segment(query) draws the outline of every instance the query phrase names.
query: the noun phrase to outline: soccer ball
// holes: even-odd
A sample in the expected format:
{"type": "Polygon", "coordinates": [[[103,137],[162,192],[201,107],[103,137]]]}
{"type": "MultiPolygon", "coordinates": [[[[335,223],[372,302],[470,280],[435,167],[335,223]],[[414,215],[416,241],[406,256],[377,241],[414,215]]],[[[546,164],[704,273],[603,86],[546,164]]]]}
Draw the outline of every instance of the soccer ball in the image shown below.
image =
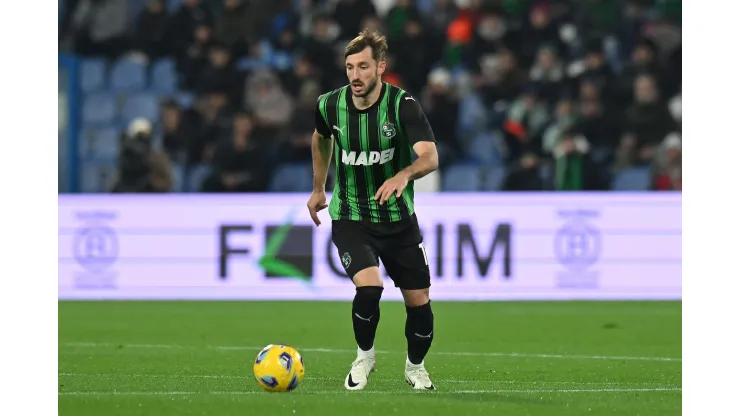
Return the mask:
{"type": "Polygon", "coordinates": [[[301,382],[303,378],[305,370],[303,359],[299,352],[295,348],[284,345],[273,345],[271,344],[262,349],[256,357],[253,368],[255,377],[259,385],[268,392],[289,392],[295,390],[301,382]]]}

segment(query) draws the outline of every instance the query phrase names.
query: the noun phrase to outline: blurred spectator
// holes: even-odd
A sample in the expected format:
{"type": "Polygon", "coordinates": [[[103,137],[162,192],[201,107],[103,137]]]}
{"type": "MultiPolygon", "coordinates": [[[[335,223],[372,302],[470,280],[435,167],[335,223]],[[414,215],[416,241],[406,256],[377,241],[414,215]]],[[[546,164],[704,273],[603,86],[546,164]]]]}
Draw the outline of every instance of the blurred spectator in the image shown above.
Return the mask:
{"type": "Polygon", "coordinates": [[[290,123],[290,130],[286,142],[282,144],[281,160],[287,162],[310,162],[312,159],[311,149],[312,137],[315,126],[314,122],[315,118],[314,114],[314,110],[316,106],[316,99],[320,94],[320,88],[317,83],[308,81],[304,84],[299,93],[295,114],[290,123]]]}
{"type": "Polygon", "coordinates": [[[619,104],[612,98],[615,75],[607,63],[603,51],[601,41],[597,39],[592,41],[587,45],[584,60],[575,62],[569,68],[570,75],[572,79],[572,84],[576,89],[586,83],[594,88],[598,95],[610,101],[607,106],[612,108],[619,104]]]}
{"type": "Polygon", "coordinates": [[[184,166],[187,166],[200,161],[203,149],[194,149],[200,145],[198,141],[199,119],[192,111],[187,111],[182,108],[175,102],[171,100],[167,100],[162,105],[161,114],[163,147],[169,156],[170,160],[174,161],[184,166]],[[190,156],[197,151],[199,152],[197,156],[190,156]]]}
{"type": "Polygon", "coordinates": [[[446,43],[443,47],[443,51],[442,63],[448,68],[452,68],[457,67],[463,64],[472,38],[473,27],[470,20],[461,16],[452,22],[447,29],[447,36],[446,43]]]}
{"type": "Polygon", "coordinates": [[[560,142],[556,147],[553,154],[554,158],[555,176],[554,174],[555,186],[555,190],[562,191],[593,191],[606,189],[605,182],[600,172],[589,155],[590,148],[588,142],[581,136],[576,136],[573,131],[568,131],[564,133],[560,142]]]}
{"type": "Polygon", "coordinates": [[[256,15],[252,9],[256,6],[248,4],[243,0],[223,0],[223,10],[216,20],[214,32],[214,36],[216,40],[222,42],[228,46],[233,56],[243,56],[247,54],[248,45],[255,43],[258,39],[256,15]]]}
{"type": "Polygon", "coordinates": [[[198,25],[195,29],[194,40],[189,46],[179,65],[181,71],[184,77],[183,87],[188,90],[193,90],[197,89],[200,78],[204,69],[208,64],[210,48],[213,44],[212,31],[211,27],[204,25],[198,25]]]}
{"type": "Polygon", "coordinates": [[[624,169],[640,164],[645,161],[640,158],[638,142],[634,134],[627,132],[622,135],[619,144],[615,152],[614,163],[612,169],[614,172],[618,172],[624,169]]]}
{"type": "Polygon", "coordinates": [[[128,25],[128,0],[78,0],[72,16],[71,28],[73,35],[74,51],[86,55],[92,55],[105,56],[109,58],[115,58],[127,51],[128,45],[127,33],[128,25]]]}
{"type": "Polygon", "coordinates": [[[673,133],[668,135],[662,144],[660,149],[660,153],[656,159],[653,189],[660,190],[676,190],[680,191],[682,187],[681,137],[677,134],[673,133]]]}
{"type": "Polygon", "coordinates": [[[253,121],[249,114],[241,112],[234,116],[232,138],[219,145],[213,160],[214,173],[204,181],[201,189],[205,192],[265,192],[267,188],[268,174],[265,155],[253,138],[253,121]]]}
{"type": "Polygon", "coordinates": [[[263,69],[254,72],[247,80],[245,88],[245,100],[246,108],[252,112],[255,118],[256,123],[264,127],[273,128],[277,128],[285,124],[291,119],[293,111],[293,102],[290,97],[283,89],[278,77],[272,70],[267,69],[263,69]]]}
{"type": "Polygon", "coordinates": [[[287,26],[280,31],[275,41],[273,46],[275,52],[279,52],[291,55],[295,52],[299,45],[299,39],[293,27],[291,26],[287,26]]]}
{"type": "Polygon", "coordinates": [[[551,46],[546,44],[539,49],[536,60],[530,71],[530,80],[537,84],[539,88],[541,97],[551,105],[556,101],[561,88],[561,85],[564,78],[564,70],[563,65],[559,58],[556,54],[556,50],[551,46]]]}
{"type": "Polygon", "coordinates": [[[173,183],[171,166],[167,154],[160,150],[152,147],[152,125],[150,121],[142,118],[137,118],[130,123],[127,131],[121,138],[121,144],[118,169],[115,176],[111,192],[118,193],[134,193],[167,192],[171,191],[173,183]]]}
{"type": "Polygon", "coordinates": [[[640,155],[642,160],[647,161],[651,158],[655,147],[665,138],[667,134],[676,130],[676,124],[668,109],[666,102],[661,100],[653,76],[644,74],[636,78],[634,87],[635,101],[627,110],[625,124],[627,130],[635,134],[640,155]]]}
{"type": "Polygon", "coordinates": [[[338,30],[327,16],[317,16],[314,21],[313,28],[311,36],[307,38],[302,48],[306,56],[318,71],[322,81],[322,90],[328,90],[332,89],[330,86],[336,72],[334,43],[338,34],[338,30]]]}
{"type": "Polygon", "coordinates": [[[297,28],[298,33],[301,38],[309,38],[313,34],[315,22],[318,17],[325,14],[326,10],[321,5],[321,0],[298,0],[298,8],[294,14],[294,18],[297,28]]]}
{"type": "Polygon", "coordinates": [[[339,39],[345,40],[349,40],[355,37],[361,31],[360,24],[367,16],[377,16],[376,8],[370,0],[337,0],[333,16],[334,21],[338,22],[339,28],[339,39]]]}
{"type": "Polygon", "coordinates": [[[514,39],[504,15],[497,8],[484,11],[473,35],[466,62],[473,70],[480,73],[484,61],[493,58],[504,48],[511,48],[516,46],[514,39]]]}
{"type": "Polygon", "coordinates": [[[592,153],[596,161],[600,163],[610,163],[613,157],[613,154],[619,140],[620,128],[618,120],[614,114],[606,111],[603,104],[596,98],[585,97],[581,99],[578,105],[579,116],[576,129],[586,138],[592,147],[592,153]]]}
{"type": "Polygon", "coordinates": [[[420,20],[421,16],[413,0],[396,0],[395,4],[389,11],[386,17],[386,29],[389,40],[394,40],[402,36],[406,30],[406,23],[410,20],[420,20]]]}
{"type": "Polygon", "coordinates": [[[209,48],[208,58],[208,62],[201,71],[200,75],[197,80],[198,84],[196,90],[201,93],[223,93],[230,96],[230,102],[236,102],[240,100],[242,96],[239,91],[240,83],[239,75],[233,65],[229,49],[226,44],[215,43],[209,48]]]}
{"type": "Polygon", "coordinates": [[[525,66],[530,67],[534,60],[541,45],[551,42],[558,56],[563,56],[567,53],[567,49],[559,34],[558,28],[555,23],[551,18],[551,9],[549,3],[545,2],[536,5],[531,10],[529,17],[524,26],[520,38],[518,49],[520,59],[525,66]]]}
{"type": "Polygon", "coordinates": [[[428,15],[424,16],[426,20],[430,23],[430,27],[434,32],[443,33],[449,25],[459,14],[459,9],[454,0],[434,0],[434,4],[428,15]]]}
{"type": "Polygon", "coordinates": [[[393,49],[394,63],[394,67],[400,76],[404,81],[404,87],[413,95],[418,95],[425,84],[426,78],[418,75],[428,73],[432,65],[440,56],[434,51],[439,49],[439,45],[435,45],[432,37],[426,35],[422,22],[414,18],[406,19],[406,21],[403,34],[397,37],[396,41],[389,46],[393,49]]]}
{"type": "Polygon", "coordinates": [[[167,37],[168,29],[168,17],[164,0],[149,0],[144,8],[137,16],[136,28],[133,43],[133,48],[142,52],[152,61],[169,54],[170,50],[167,37]]]}
{"type": "Polygon", "coordinates": [[[628,105],[634,94],[635,79],[642,74],[649,74],[655,79],[662,79],[661,77],[663,72],[660,64],[656,59],[656,47],[653,42],[647,39],[644,39],[636,45],[631,55],[631,59],[624,67],[621,74],[615,84],[615,91],[621,104],[628,105]]]}
{"type": "Polygon", "coordinates": [[[600,38],[604,36],[614,34],[620,31],[622,24],[622,13],[620,0],[587,0],[577,2],[577,20],[579,33],[587,33],[600,38]]]}
{"type": "Polygon", "coordinates": [[[295,60],[292,70],[284,72],[280,74],[282,84],[287,92],[292,94],[294,98],[298,98],[304,84],[308,82],[317,82],[316,72],[310,61],[305,56],[295,60]]]}
{"type": "Polygon", "coordinates": [[[503,190],[508,191],[540,191],[544,189],[544,185],[539,172],[539,159],[534,153],[526,153],[511,166],[504,182],[503,190]]]}
{"type": "Polygon", "coordinates": [[[443,165],[447,163],[450,156],[458,156],[463,153],[457,135],[457,129],[459,109],[459,103],[452,86],[450,71],[439,67],[429,74],[428,84],[421,95],[420,102],[435,135],[440,154],[440,163],[443,165]]]}
{"type": "Polygon", "coordinates": [[[211,30],[213,23],[213,17],[209,9],[203,4],[201,0],[183,0],[179,8],[170,19],[169,32],[170,45],[172,46],[174,55],[178,58],[183,58],[191,55],[191,45],[194,39],[198,42],[203,42],[204,35],[202,27],[209,27],[208,40],[211,39],[211,30]],[[196,31],[197,27],[201,27],[200,32],[196,31]]]}
{"type": "Polygon", "coordinates": [[[514,101],[508,111],[507,118],[505,122],[505,137],[509,152],[509,159],[511,160],[520,158],[524,153],[529,152],[538,153],[541,148],[541,136],[548,120],[548,114],[547,107],[539,97],[536,87],[532,86],[528,87],[524,94],[514,101]]]}
{"type": "Polygon", "coordinates": [[[489,57],[482,62],[479,75],[475,78],[475,84],[480,91],[487,106],[491,106],[495,102],[500,101],[509,102],[515,99],[520,93],[527,79],[526,74],[519,66],[514,53],[507,49],[503,49],[494,57],[489,57]]]}
{"type": "Polygon", "coordinates": [[[198,132],[192,144],[189,148],[189,156],[188,160],[189,164],[209,163],[213,160],[213,156],[217,146],[218,138],[222,136],[230,127],[232,123],[233,112],[229,106],[229,99],[227,94],[219,92],[205,94],[200,96],[197,105],[198,115],[200,120],[198,132]]]}
{"type": "Polygon", "coordinates": [[[555,108],[555,112],[552,123],[546,129],[543,134],[543,138],[542,149],[545,154],[552,154],[559,143],[564,133],[570,130],[575,126],[577,119],[577,115],[573,103],[566,95],[559,100],[555,108]]]}

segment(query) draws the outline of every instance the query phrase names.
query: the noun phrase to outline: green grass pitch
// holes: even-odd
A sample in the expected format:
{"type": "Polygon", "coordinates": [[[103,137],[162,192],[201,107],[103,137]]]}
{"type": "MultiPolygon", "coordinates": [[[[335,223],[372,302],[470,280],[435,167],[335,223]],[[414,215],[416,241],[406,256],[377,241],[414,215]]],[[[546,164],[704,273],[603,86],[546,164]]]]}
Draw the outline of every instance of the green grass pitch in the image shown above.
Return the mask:
{"type": "Polygon", "coordinates": [[[403,372],[406,346],[404,334],[405,312],[402,303],[384,302],[376,341],[377,367],[365,391],[346,392],[342,383],[355,354],[349,302],[59,302],[58,397],[59,415],[180,415],[454,415],[681,415],[681,302],[490,302],[472,303],[434,302],[435,340],[425,364],[439,391],[414,391],[404,382],[403,372]],[[293,345],[303,354],[307,372],[303,383],[292,393],[263,393],[252,375],[252,363],[260,348],[272,342],[293,345]]]}

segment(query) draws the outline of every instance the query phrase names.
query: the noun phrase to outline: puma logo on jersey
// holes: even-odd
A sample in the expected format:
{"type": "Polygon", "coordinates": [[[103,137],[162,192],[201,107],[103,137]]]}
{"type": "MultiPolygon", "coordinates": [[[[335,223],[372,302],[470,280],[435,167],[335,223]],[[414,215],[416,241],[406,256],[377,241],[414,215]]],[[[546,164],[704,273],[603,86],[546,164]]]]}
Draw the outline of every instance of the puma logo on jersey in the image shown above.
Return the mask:
{"type": "Polygon", "coordinates": [[[343,134],[343,131],[346,126],[344,126],[340,129],[338,126],[334,125],[333,124],[333,129],[339,132],[340,136],[343,134]]]}
{"type": "Polygon", "coordinates": [[[414,101],[414,98],[409,96],[405,96],[404,99],[406,100],[410,100],[414,101]]]}
{"type": "Polygon", "coordinates": [[[348,153],[346,150],[342,149],[342,163],[346,165],[365,166],[379,164],[383,164],[393,159],[395,148],[380,151],[358,152],[352,151],[348,153]]]}

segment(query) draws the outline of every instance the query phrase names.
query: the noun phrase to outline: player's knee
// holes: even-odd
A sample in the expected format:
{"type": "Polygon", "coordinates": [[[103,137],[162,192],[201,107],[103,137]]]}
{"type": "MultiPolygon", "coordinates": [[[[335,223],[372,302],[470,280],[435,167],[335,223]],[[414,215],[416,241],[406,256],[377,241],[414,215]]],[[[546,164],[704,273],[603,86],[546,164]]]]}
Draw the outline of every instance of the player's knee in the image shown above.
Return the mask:
{"type": "Polygon", "coordinates": [[[372,286],[383,287],[383,281],[381,273],[379,267],[368,267],[356,273],[352,279],[356,287],[372,286]]]}
{"type": "Polygon", "coordinates": [[[426,304],[430,302],[429,293],[429,289],[428,288],[424,289],[402,290],[404,301],[406,306],[412,307],[421,306],[426,304]]]}

